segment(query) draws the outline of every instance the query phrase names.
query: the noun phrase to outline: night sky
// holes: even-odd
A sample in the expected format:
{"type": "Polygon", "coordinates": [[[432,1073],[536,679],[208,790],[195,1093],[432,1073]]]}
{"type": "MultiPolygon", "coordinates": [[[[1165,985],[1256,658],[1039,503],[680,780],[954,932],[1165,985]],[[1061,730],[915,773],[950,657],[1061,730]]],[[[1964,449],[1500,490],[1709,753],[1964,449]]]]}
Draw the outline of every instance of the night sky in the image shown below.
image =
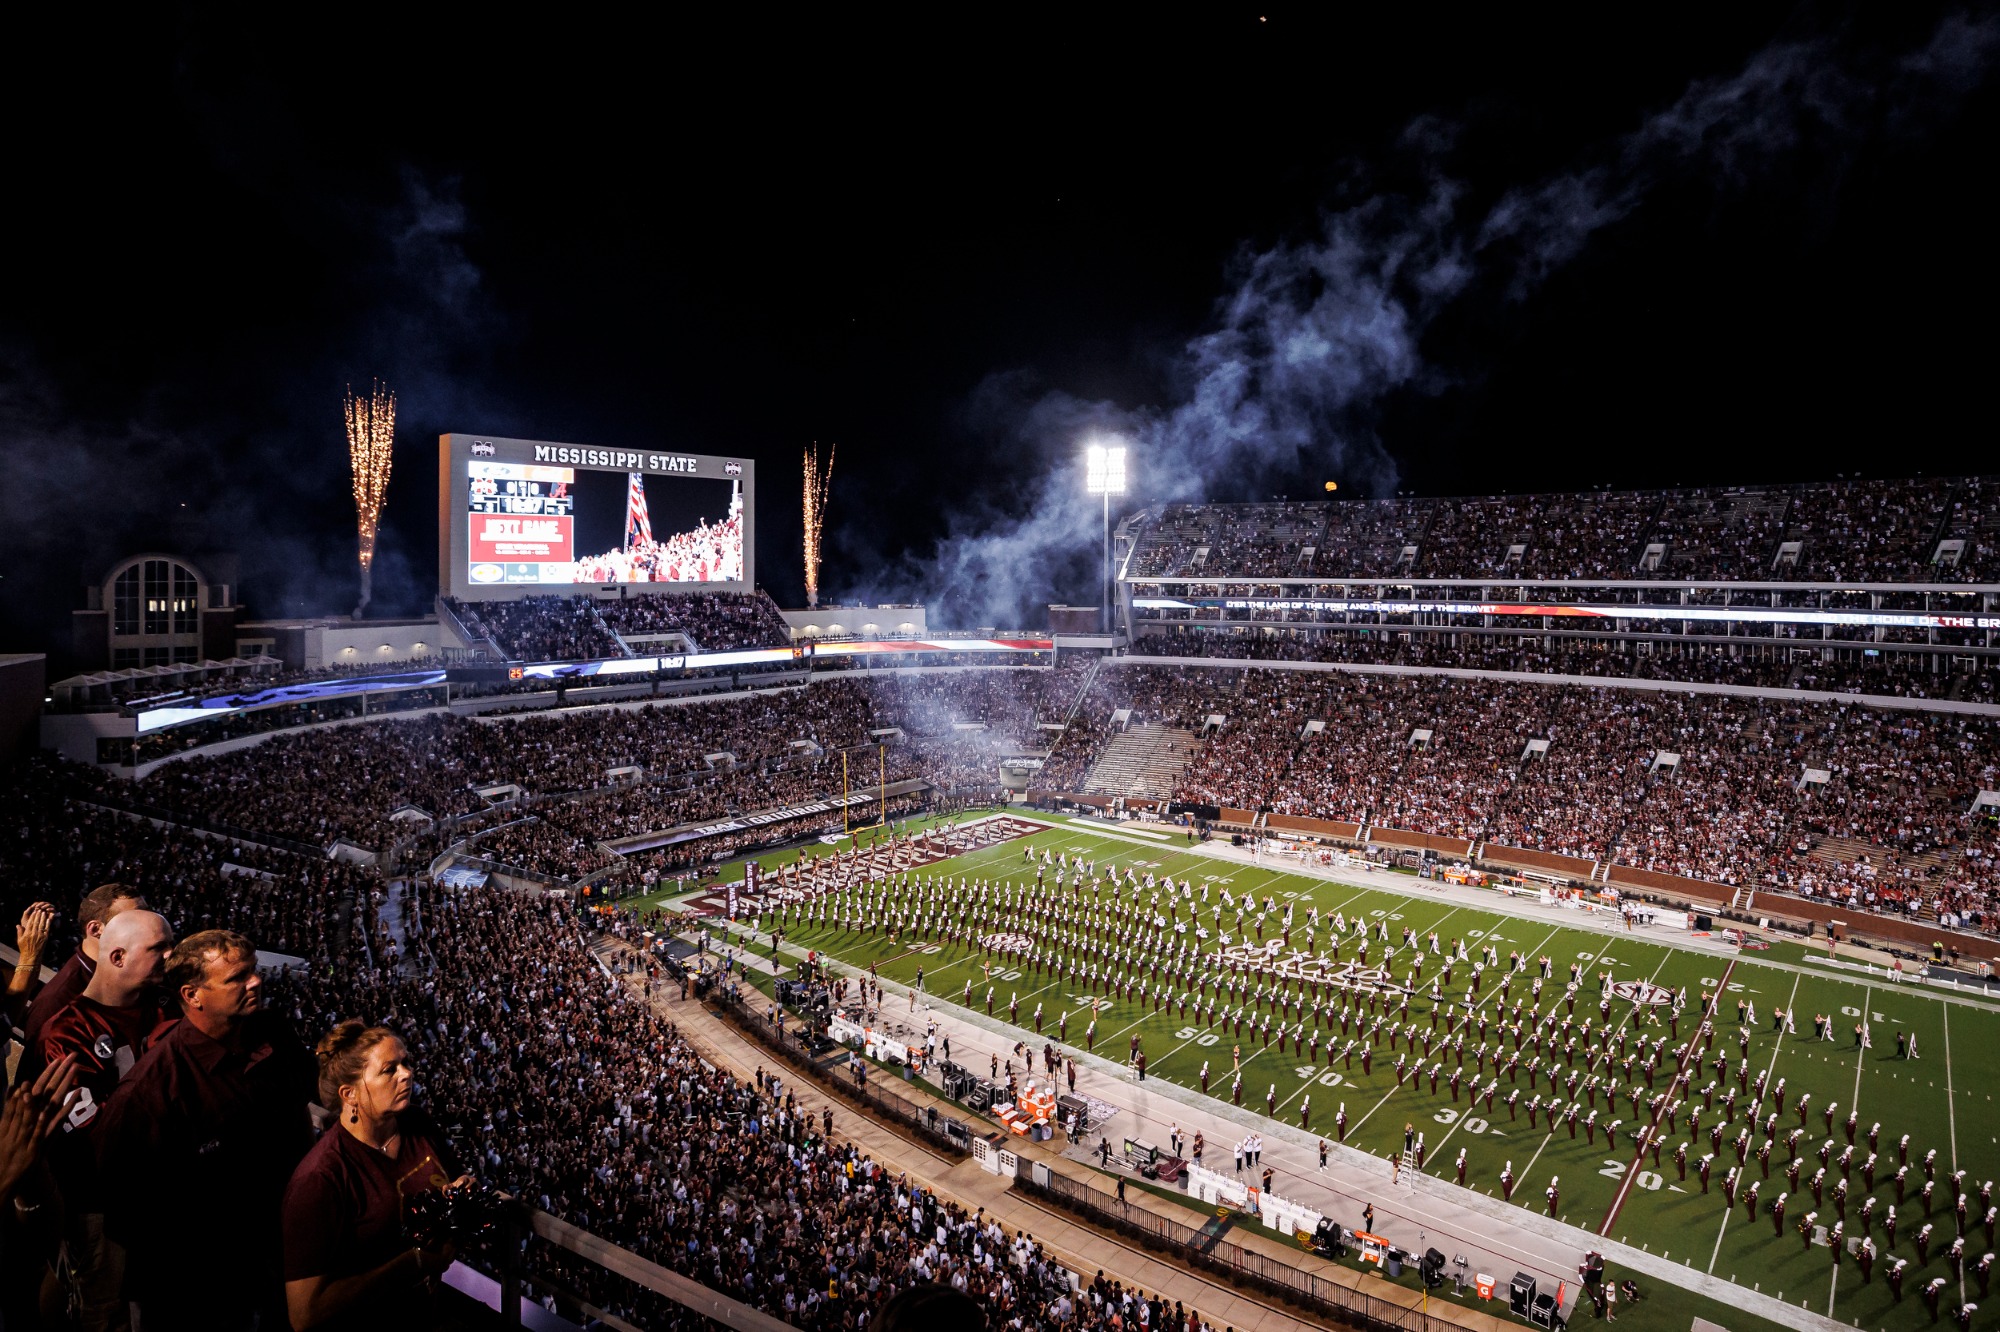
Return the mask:
{"type": "Polygon", "coordinates": [[[339,394],[381,376],[402,398],[374,613],[422,612],[435,589],[435,436],[446,430],[747,456],[759,463],[759,580],[784,604],[800,603],[799,450],[837,443],[825,589],[930,602],[946,624],[1038,625],[1040,601],[1090,600],[1097,514],[1075,500],[1081,439],[1116,430],[1134,447],[1135,501],[1200,497],[1437,494],[1993,471],[1997,13],[1917,5],[1781,8],[1741,5],[1582,22],[1381,6],[1244,9],[1114,19],[986,11],[987,27],[943,27],[935,16],[804,28],[778,10],[719,27],[688,20],[566,29],[493,11],[444,30],[410,29],[405,10],[342,9],[278,22],[189,11],[17,35],[10,63],[9,275],[0,285],[1,649],[63,651],[85,577],[138,548],[239,552],[250,609],[262,615],[346,612],[356,584],[339,394]]]}

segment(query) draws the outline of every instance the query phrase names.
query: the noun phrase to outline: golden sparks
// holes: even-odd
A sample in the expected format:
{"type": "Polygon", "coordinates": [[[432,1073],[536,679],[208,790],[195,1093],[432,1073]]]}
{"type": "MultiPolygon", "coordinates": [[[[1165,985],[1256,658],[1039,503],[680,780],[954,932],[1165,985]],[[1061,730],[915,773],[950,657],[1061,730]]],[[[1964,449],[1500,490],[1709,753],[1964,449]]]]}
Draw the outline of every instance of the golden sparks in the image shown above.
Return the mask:
{"type": "Polygon", "coordinates": [[[818,606],[819,574],[821,558],[821,534],[837,445],[830,446],[823,471],[819,462],[817,441],[803,454],[803,515],[805,582],[808,604],[812,609],[818,606]]]}
{"type": "Polygon", "coordinates": [[[372,590],[372,567],[380,516],[390,476],[392,462],[396,397],[377,380],[366,397],[356,396],[350,387],[344,395],[344,415],[358,528],[361,577],[361,599],[357,614],[368,605],[372,590]]]}

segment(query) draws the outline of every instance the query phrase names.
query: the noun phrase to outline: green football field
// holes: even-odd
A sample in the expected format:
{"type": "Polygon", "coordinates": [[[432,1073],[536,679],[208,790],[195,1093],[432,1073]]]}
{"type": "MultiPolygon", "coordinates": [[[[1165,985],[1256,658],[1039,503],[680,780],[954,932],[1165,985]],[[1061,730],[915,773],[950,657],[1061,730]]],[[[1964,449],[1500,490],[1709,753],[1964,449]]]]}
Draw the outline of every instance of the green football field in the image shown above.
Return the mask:
{"type": "MultiPolygon", "coordinates": [[[[1296,904],[1295,947],[1309,906],[1370,922],[1387,922],[1401,980],[1409,959],[1401,928],[1524,955],[1531,971],[1514,979],[1513,996],[1523,999],[1536,958],[1555,960],[1541,1008],[1558,1010],[1572,960],[1584,968],[1574,1016],[1598,1022],[1598,974],[1688,990],[1680,1037],[1692,1034],[1699,992],[1724,986],[1713,1049],[1690,1074],[1689,1107],[1716,1081],[1715,1110],[1703,1114],[1682,1181],[1672,1153],[1689,1136],[1684,1107],[1655,1165],[1650,1153],[1635,1167],[1631,1130],[1651,1113],[1597,1093],[1598,1121],[1624,1120],[1616,1148],[1541,1120],[1531,1129],[1524,1106],[1533,1094],[1552,1099],[1546,1075],[1529,1091],[1524,1048],[1515,1082],[1502,1073],[1493,1108],[1411,1077],[1397,1087],[1387,1028],[1367,1074],[1359,1057],[1330,1067],[1328,1034],[1322,1030],[1317,1061],[1256,1037],[1141,1004],[995,959],[996,1016],[1005,1018],[1009,993],[1019,991],[1022,1028],[1040,1001],[1051,1040],[1059,1012],[1071,1011],[1067,1044],[1081,1048],[1085,1004],[1099,1003],[1097,1054],[1122,1059],[1137,1033],[1154,1076],[1195,1088],[1206,1060],[1212,1096],[1229,1097],[1232,1046],[1242,1044],[1244,1108],[1261,1111],[1275,1081],[1278,1120],[1297,1126],[1301,1099],[1311,1095],[1312,1130],[1331,1139],[1336,1106],[1346,1105],[1348,1145],[1386,1156],[1400,1150],[1406,1121],[1427,1135],[1426,1173],[1449,1179],[1463,1147],[1467,1186],[1498,1197],[1503,1163],[1513,1163],[1515,1204],[1543,1211],[1550,1177],[1560,1176],[1563,1221],[1857,1326],[1895,1330],[1930,1325],[1919,1291],[1934,1277],[1946,1277],[1945,1310],[1980,1296],[1972,1266],[1989,1248],[1977,1187],[2000,1173],[2000,1126],[1991,1095],[2000,1078],[2000,1009],[1922,987],[1876,983],[1750,951],[1732,959],[1673,946],[1665,929],[1608,935],[1474,909],[1429,893],[1416,878],[1385,873],[1372,889],[1188,852],[1179,837],[1143,844],[1066,824],[923,868],[922,873],[1032,882],[1025,846],[1094,859],[1099,873],[1130,868],[1296,904]],[[1746,1111],[1740,1095],[1704,1196],[1696,1167],[1745,1056],[1751,1075],[1787,1083],[1767,1179],[1754,1152],[1773,1102],[1765,1096],[1743,1177],[1762,1186],[1758,1217],[1724,1205],[1722,1185],[1746,1111]],[[1864,1199],[1877,1199],[1870,1231],[1881,1254],[1869,1284],[1851,1256],[1836,1267],[1825,1244],[1804,1245],[1798,1222],[1817,1209],[1821,1228],[1839,1220],[1832,1193],[1850,1109],[1860,1116],[1845,1212],[1846,1237],[1859,1238],[1864,1199]],[[1785,1135],[1799,1126],[1798,1097],[1811,1094],[1782,1235],[1774,1233],[1770,1203],[1787,1188],[1785,1135]],[[1958,1233],[1950,1173],[1963,1167],[1969,1199],[1963,1287],[1945,1255],[1958,1233]],[[1898,1141],[1909,1134],[1907,1191],[1892,1248],[1881,1223],[1895,1196],[1898,1141]],[[1926,1152],[1936,1150],[1935,1204],[1928,1219],[1920,1198],[1926,1152]],[[1819,1205],[1809,1189],[1826,1138],[1836,1141],[1819,1205]],[[1901,1304],[1894,1303],[1884,1273],[1897,1257],[1910,1261],[1901,1304]],[[1747,1054],[1739,1049],[1738,1000],[1756,1005],[1747,1054]],[[1870,1126],[1880,1123],[1874,1188],[1863,1181],[1870,1126]],[[1776,1034],[1772,1010],[1782,1005],[1798,1014],[1796,1035],[1776,1034]],[[1927,1219],[1935,1227],[1927,1262],[1920,1264],[1914,1238],[1927,1219]],[[1837,1039],[1813,1040],[1813,1014],[1833,1016],[1837,1039]],[[1868,1014],[1873,1048],[1856,1049],[1852,1028],[1868,1014]],[[1917,1059],[1897,1058],[1897,1031],[1915,1036],[1917,1059]],[[1727,1056],[1727,1077],[1715,1077],[1714,1055],[1727,1056]],[[1521,1105],[1511,1116],[1504,1099],[1518,1087],[1521,1105]],[[1830,1129],[1822,1108],[1837,1104],[1830,1129]]],[[[976,1008],[984,1009],[986,957],[979,948],[794,924],[786,939],[908,983],[921,965],[934,1002],[957,1003],[970,976],[976,1008]]],[[[1406,1017],[1427,1034],[1438,959],[1429,958],[1406,1017]]],[[[1620,1031],[1670,1010],[1615,1002],[1609,1019],[1620,1031]]],[[[1447,996],[1463,1000],[1470,966],[1460,962],[1447,996]]],[[[1498,975],[1489,969],[1479,998],[1493,1011],[1498,975]]],[[[1453,1068],[1454,1057],[1441,1048],[1422,1062],[1453,1068]]],[[[1468,1034],[1465,1073],[1471,1079],[1476,1032],[1468,1034]]],[[[1658,1090],[1671,1084],[1671,1061],[1658,1072],[1658,1090]]],[[[1646,1025],[1648,1036],[1668,1037],[1666,1025],[1646,1025]]],[[[767,870],[798,853],[764,857],[767,870]]],[[[1983,1309],[1975,1325],[2000,1325],[1983,1309]]]]}

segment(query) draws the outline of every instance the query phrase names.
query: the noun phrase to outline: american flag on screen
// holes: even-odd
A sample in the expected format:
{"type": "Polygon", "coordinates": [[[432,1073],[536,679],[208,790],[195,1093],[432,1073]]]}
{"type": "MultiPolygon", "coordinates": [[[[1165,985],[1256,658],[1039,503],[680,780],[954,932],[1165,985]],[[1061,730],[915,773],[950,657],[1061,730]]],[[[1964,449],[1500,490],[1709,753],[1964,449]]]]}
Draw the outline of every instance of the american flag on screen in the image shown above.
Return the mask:
{"type": "Polygon", "coordinates": [[[643,484],[643,474],[635,472],[628,475],[628,506],[624,545],[628,551],[635,546],[650,545],[653,541],[643,484]]]}

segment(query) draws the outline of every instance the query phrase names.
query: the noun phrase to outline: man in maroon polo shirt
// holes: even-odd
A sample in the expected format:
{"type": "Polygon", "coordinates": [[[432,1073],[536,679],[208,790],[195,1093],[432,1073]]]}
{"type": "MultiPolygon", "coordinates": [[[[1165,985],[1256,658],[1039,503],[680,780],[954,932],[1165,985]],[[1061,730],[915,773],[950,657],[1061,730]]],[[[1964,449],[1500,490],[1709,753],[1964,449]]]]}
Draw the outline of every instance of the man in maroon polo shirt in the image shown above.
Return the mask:
{"type": "Polygon", "coordinates": [[[43,1027],[56,1014],[65,1009],[81,994],[96,969],[102,932],[111,919],[127,910],[147,908],[146,900],[134,889],[118,883],[104,883],[83,897],[79,910],[79,924],[83,938],[76,952],[59,967],[49,982],[38,990],[31,1001],[23,1027],[24,1046],[15,1080],[17,1084],[32,1081],[43,1065],[40,1040],[43,1027]]]}
{"type": "MultiPolygon", "coordinates": [[[[122,1291],[124,1255],[104,1231],[105,1188],[98,1172],[95,1134],[104,1105],[156,1036],[163,1017],[158,990],[174,940],[170,925],[155,912],[132,909],[112,918],[99,938],[99,961],[81,995],[42,1027],[39,1050],[46,1065],[74,1055],[78,1076],[75,1097],[50,1146],[50,1164],[62,1204],[64,1249],[78,1310],[77,1325],[86,1332],[130,1327],[122,1291]]],[[[143,1179],[123,1182],[120,1187],[145,1187],[143,1179]]]]}
{"type": "Polygon", "coordinates": [[[107,1229],[127,1251],[127,1289],[148,1332],[252,1327],[261,1308],[267,1326],[284,1326],[279,1211],[292,1170],[313,1144],[309,1105],[317,1093],[317,1064],[281,1014],[263,1007],[254,944],[231,930],[207,930],[181,941],[167,961],[166,988],[181,1017],[118,1085],[96,1129],[103,1178],[146,1182],[143,1187],[123,1189],[106,1197],[107,1229]],[[187,1224],[186,1199],[205,1194],[227,1197],[248,1223],[227,1284],[189,1282],[213,1252],[210,1233],[187,1224]]]}

